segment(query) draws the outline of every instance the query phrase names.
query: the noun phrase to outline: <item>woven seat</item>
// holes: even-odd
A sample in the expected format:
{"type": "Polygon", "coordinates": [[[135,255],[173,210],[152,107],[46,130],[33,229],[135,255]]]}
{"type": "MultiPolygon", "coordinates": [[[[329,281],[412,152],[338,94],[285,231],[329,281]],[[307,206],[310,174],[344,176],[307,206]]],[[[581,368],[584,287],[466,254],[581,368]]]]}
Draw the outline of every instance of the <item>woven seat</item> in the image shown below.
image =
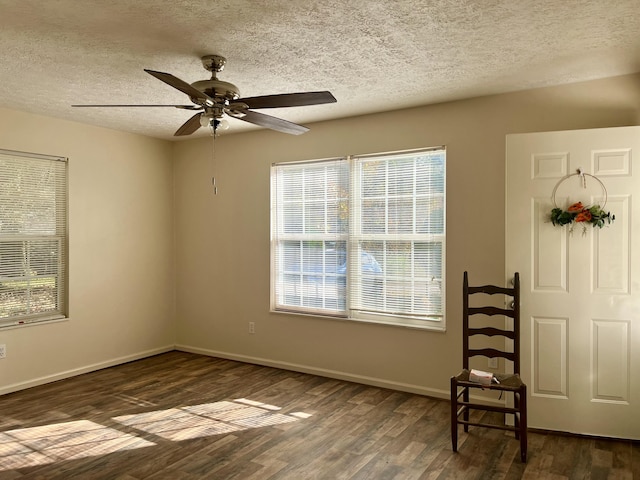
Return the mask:
{"type": "MultiPolygon", "coordinates": [[[[523,382],[518,374],[511,374],[495,373],[494,376],[499,382],[499,384],[484,385],[479,387],[490,390],[517,390],[521,388],[524,383],[523,382]]],[[[478,388],[478,383],[469,381],[470,370],[465,369],[455,377],[459,386],[466,386],[478,388]]]]}
{"type": "Polygon", "coordinates": [[[527,387],[520,377],[520,296],[519,273],[515,273],[513,287],[507,288],[490,285],[471,288],[468,284],[468,273],[464,271],[463,288],[463,370],[457,375],[451,378],[451,434],[453,451],[457,452],[458,434],[458,425],[462,424],[465,432],[469,432],[469,426],[474,426],[514,431],[516,438],[520,440],[521,461],[526,463],[527,451],[527,387]],[[475,356],[484,356],[490,358],[502,358],[513,363],[513,373],[496,373],[492,376],[496,380],[487,386],[470,380],[469,359],[475,356]],[[513,309],[490,306],[470,307],[470,296],[477,294],[494,295],[505,295],[513,298],[513,309]],[[494,424],[470,421],[470,410],[480,410],[505,413],[514,416],[514,424],[494,424]],[[512,393],[511,405],[496,405],[474,398],[471,402],[470,395],[473,388],[512,393]],[[508,339],[514,346],[510,351],[493,347],[477,348],[477,342],[473,342],[474,348],[470,348],[470,337],[488,338],[497,336],[503,338],[505,347],[508,339]],[[511,328],[503,327],[470,325],[470,318],[476,315],[480,317],[503,316],[512,319],[511,328]]]}

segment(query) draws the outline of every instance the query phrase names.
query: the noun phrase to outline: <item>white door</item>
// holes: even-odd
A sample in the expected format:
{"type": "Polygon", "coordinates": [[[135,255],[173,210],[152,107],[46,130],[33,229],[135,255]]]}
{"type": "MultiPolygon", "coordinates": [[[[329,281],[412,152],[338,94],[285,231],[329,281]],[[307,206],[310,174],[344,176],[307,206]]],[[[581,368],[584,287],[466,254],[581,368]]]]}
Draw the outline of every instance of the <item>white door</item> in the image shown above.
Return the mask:
{"type": "Polygon", "coordinates": [[[507,135],[506,208],[506,272],[508,279],[516,270],[521,274],[522,375],[529,388],[529,427],[620,438],[640,439],[640,127],[615,128],[507,135]],[[616,216],[612,224],[600,229],[578,222],[569,233],[569,226],[555,226],[548,220],[554,202],[552,194],[556,186],[555,204],[563,209],[578,201],[586,205],[602,204],[607,196],[605,210],[616,216]],[[563,178],[580,169],[588,175],[563,178]]]}

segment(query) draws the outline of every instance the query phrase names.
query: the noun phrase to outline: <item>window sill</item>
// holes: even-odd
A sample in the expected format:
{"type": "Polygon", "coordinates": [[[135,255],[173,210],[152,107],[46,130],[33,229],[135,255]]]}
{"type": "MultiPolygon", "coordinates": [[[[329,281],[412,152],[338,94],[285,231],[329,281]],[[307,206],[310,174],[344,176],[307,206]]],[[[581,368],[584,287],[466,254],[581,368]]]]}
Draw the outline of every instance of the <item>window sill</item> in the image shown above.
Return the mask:
{"type": "Polygon", "coordinates": [[[271,309],[269,313],[276,314],[292,315],[300,317],[308,317],[312,318],[366,324],[380,325],[424,331],[430,331],[436,333],[446,333],[446,325],[443,319],[441,323],[431,322],[424,324],[419,320],[397,317],[397,321],[384,318],[373,318],[373,315],[366,318],[345,317],[341,316],[324,315],[317,313],[308,313],[285,310],[277,310],[271,309]]]}
{"type": "Polygon", "coordinates": [[[34,318],[21,320],[17,320],[9,323],[0,324],[0,331],[8,330],[16,328],[28,327],[32,326],[55,323],[66,321],[70,318],[61,315],[59,316],[54,316],[43,318],[34,318]]]}

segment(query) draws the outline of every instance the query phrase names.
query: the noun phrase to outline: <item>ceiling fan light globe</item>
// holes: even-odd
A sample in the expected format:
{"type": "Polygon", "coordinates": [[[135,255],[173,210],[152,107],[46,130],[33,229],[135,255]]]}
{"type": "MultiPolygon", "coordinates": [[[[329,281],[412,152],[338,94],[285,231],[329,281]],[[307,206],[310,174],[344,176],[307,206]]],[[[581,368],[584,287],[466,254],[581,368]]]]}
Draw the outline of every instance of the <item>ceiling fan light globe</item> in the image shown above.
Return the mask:
{"type": "Polygon", "coordinates": [[[229,129],[229,122],[225,119],[221,120],[218,120],[218,122],[216,126],[216,131],[225,131],[229,129]]]}
{"type": "Polygon", "coordinates": [[[201,114],[200,119],[200,125],[205,128],[209,126],[213,117],[210,116],[205,114],[201,114]]]}

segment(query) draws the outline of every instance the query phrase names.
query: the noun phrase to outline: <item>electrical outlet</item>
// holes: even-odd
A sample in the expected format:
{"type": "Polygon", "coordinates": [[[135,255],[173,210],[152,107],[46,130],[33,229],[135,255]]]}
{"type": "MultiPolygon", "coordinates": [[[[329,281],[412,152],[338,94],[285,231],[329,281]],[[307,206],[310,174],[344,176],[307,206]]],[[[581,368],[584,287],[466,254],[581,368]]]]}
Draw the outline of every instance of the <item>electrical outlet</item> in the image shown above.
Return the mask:
{"type": "Polygon", "coordinates": [[[6,344],[0,344],[0,359],[5,358],[6,358],[6,352],[7,354],[6,348],[6,344]]]}
{"type": "Polygon", "coordinates": [[[255,322],[249,322],[249,332],[250,334],[254,334],[255,332],[255,322]]]}
{"type": "Polygon", "coordinates": [[[498,358],[494,358],[489,358],[488,361],[488,368],[493,369],[498,369],[498,358]]]}

